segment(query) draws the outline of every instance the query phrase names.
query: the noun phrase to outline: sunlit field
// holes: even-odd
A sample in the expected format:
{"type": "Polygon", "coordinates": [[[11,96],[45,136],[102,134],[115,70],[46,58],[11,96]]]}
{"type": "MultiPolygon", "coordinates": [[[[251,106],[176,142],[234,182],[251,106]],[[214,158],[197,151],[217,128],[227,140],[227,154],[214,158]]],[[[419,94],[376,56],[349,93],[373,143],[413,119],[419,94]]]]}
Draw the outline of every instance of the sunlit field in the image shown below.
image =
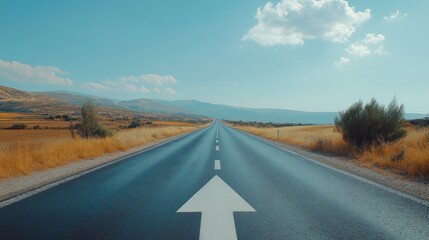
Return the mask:
{"type": "Polygon", "coordinates": [[[335,130],[333,126],[303,126],[276,128],[261,128],[246,126],[234,126],[234,127],[259,136],[272,140],[283,142],[315,151],[319,151],[344,156],[350,156],[360,161],[364,166],[371,167],[379,167],[392,170],[398,173],[412,176],[429,177],[429,128],[419,128],[410,126],[406,127],[407,133],[406,137],[396,142],[373,147],[362,152],[354,150],[345,143],[340,133],[335,130]],[[280,130],[279,138],[277,138],[277,131],[280,130]]]}
{"type": "MultiPolygon", "coordinates": [[[[23,175],[33,172],[67,164],[71,162],[83,159],[88,159],[120,151],[124,151],[128,149],[194,130],[199,126],[186,123],[176,122],[166,122],[156,121],[149,126],[133,129],[115,129],[112,137],[101,139],[84,139],[77,137],[73,139],[70,134],[69,130],[63,128],[55,129],[25,129],[21,130],[5,129],[0,129],[0,178],[23,175]]],[[[11,125],[10,119],[6,119],[5,114],[1,114],[0,119],[3,125],[7,126],[11,125]]],[[[65,122],[55,121],[50,122],[39,120],[38,125],[48,124],[52,127],[52,122],[60,124],[65,122]]],[[[23,121],[24,123],[31,127],[29,121],[23,121]]]]}

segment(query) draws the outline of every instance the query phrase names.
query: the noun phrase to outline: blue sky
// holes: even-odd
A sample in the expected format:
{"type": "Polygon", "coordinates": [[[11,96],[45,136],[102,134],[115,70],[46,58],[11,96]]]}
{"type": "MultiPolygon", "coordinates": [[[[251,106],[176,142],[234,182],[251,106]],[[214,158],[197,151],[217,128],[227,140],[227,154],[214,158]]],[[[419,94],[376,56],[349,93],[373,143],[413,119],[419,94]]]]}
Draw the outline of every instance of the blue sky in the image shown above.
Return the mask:
{"type": "Polygon", "coordinates": [[[429,113],[429,69],[427,65],[429,34],[427,30],[429,1],[423,0],[408,1],[404,0],[379,1],[369,0],[300,0],[265,1],[261,0],[230,1],[46,1],[0,0],[0,84],[30,91],[69,90],[120,99],[144,98],[175,99],[193,99],[215,103],[247,107],[279,108],[312,111],[339,111],[360,99],[367,101],[374,97],[386,105],[395,95],[400,103],[405,103],[406,112],[429,113]]]}

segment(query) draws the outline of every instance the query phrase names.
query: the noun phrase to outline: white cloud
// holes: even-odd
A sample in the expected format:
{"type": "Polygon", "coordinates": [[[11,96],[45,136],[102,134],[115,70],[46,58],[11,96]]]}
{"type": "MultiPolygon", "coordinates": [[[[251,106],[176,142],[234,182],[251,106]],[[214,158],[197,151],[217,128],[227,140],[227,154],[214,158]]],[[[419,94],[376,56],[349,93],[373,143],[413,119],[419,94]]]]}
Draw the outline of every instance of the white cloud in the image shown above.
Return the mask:
{"type": "MultiPolygon", "coordinates": [[[[385,35],[379,34],[367,33],[365,38],[361,40],[354,43],[349,44],[349,45],[345,50],[348,55],[352,57],[360,57],[358,58],[366,57],[372,55],[382,55],[384,52],[384,48],[383,43],[385,39],[385,35]]],[[[351,60],[350,58],[341,57],[338,61],[334,62],[334,66],[340,67],[346,64],[349,64],[351,60]]]]}
{"type": "Polygon", "coordinates": [[[334,63],[336,65],[334,66],[341,67],[350,63],[351,60],[349,59],[351,58],[341,57],[339,60],[334,63]]]}
{"type": "Polygon", "coordinates": [[[152,84],[158,87],[165,85],[171,84],[175,84],[177,81],[173,76],[169,75],[164,75],[164,76],[156,74],[143,74],[145,75],[137,76],[126,76],[119,78],[119,81],[128,82],[136,82],[147,83],[152,84]]]}
{"type": "Polygon", "coordinates": [[[140,86],[140,87],[137,91],[141,93],[146,93],[150,92],[150,90],[143,86],[140,86]]]}
{"type": "Polygon", "coordinates": [[[377,34],[377,35],[369,33],[369,35],[368,33],[363,41],[363,43],[369,45],[369,44],[376,45],[374,44],[379,44],[385,40],[385,37],[381,34],[377,34]]]}
{"type": "Polygon", "coordinates": [[[346,48],[346,52],[350,55],[357,57],[363,57],[371,55],[371,51],[369,49],[367,45],[361,44],[350,44],[348,48],[346,48]]]}
{"type": "Polygon", "coordinates": [[[163,90],[169,94],[172,94],[173,95],[178,93],[171,88],[166,88],[163,90]]]}
{"type": "Polygon", "coordinates": [[[174,84],[178,81],[175,78],[170,75],[161,76],[156,74],[148,74],[140,76],[140,81],[153,84],[156,86],[162,86],[168,84],[174,84]]]}
{"type": "Polygon", "coordinates": [[[258,23],[249,30],[242,40],[252,40],[264,46],[283,45],[303,45],[305,40],[310,39],[322,39],[334,42],[344,42],[355,32],[355,28],[366,21],[370,18],[370,9],[367,9],[363,12],[355,11],[354,7],[351,7],[346,0],[283,0],[275,5],[271,2],[266,3],[264,7],[259,7],[255,17],[258,23]]]}
{"type": "MultiPolygon", "coordinates": [[[[97,91],[103,90],[114,91],[120,91],[132,93],[142,93],[142,94],[150,92],[158,93],[161,91],[160,87],[171,85],[176,83],[178,81],[170,75],[163,76],[156,74],[145,74],[140,76],[125,76],[121,77],[116,80],[106,80],[100,83],[90,82],[83,84],[87,89],[97,91]],[[151,89],[146,87],[149,85],[154,88],[151,89]]],[[[175,91],[169,87],[165,89],[165,92],[172,94],[175,94],[175,91]]]]}
{"type": "Polygon", "coordinates": [[[104,86],[106,90],[120,91],[134,93],[146,93],[150,91],[149,89],[148,89],[143,85],[136,83],[131,80],[130,80],[121,79],[116,81],[111,80],[107,80],[103,81],[100,85],[104,86]]]}
{"type": "Polygon", "coordinates": [[[65,72],[56,67],[48,66],[35,66],[35,67],[15,61],[6,61],[0,60],[0,77],[10,81],[14,81],[24,83],[48,84],[61,85],[71,85],[73,82],[69,79],[62,76],[66,74],[65,72]]]}
{"type": "Polygon", "coordinates": [[[384,42],[385,38],[382,34],[378,34],[368,33],[363,40],[356,42],[351,44],[345,49],[348,54],[355,57],[364,57],[369,56],[374,53],[378,55],[382,54],[383,50],[383,46],[382,43],[384,42]]]}
{"type": "Polygon", "coordinates": [[[395,21],[399,21],[404,18],[408,16],[408,13],[403,13],[398,10],[397,11],[392,13],[388,16],[383,17],[384,21],[390,23],[395,21]]]}
{"type": "Polygon", "coordinates": [[[88,89],[93,90],[107,90],[107,86],[106,88],[104,85],[94,82],[86,82],[88,83],[84,83],[83,86],[88,89]]]}
{"type": "Polygon", "coordinates": [[[385,46],[381,45],[376,49],[374,50],[374,54],[378,55],[382,55],[384,52],[384,47],[385,46]]]}

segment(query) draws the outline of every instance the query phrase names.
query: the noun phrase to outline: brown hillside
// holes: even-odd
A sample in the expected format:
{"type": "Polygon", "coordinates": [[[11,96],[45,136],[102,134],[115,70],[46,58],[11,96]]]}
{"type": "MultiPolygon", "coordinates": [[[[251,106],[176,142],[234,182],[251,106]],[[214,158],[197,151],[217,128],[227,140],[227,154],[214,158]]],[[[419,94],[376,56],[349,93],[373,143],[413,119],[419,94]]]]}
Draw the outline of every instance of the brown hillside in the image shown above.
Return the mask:
{"type": "Polygon", "coordinates": [[[59,111],[75,111],[79,109],[76,105],[69,104],[47,97],[16,89],[4,86],[0,86],[0,111],[15,112],[39,112],[50,113],[59,111]]]}

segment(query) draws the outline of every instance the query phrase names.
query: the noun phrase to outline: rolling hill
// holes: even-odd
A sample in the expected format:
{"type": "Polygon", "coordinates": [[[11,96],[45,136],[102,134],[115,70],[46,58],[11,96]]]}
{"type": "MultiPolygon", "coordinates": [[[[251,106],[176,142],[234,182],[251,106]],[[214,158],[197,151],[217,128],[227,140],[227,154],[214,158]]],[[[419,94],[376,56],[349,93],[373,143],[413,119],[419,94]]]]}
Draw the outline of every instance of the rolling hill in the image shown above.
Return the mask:
{"type": "Polygon", "coordinates": [[[59,102],[58,100],[45,96],[37,94],[3,86],[0,86],[0,111],[11,112],[11,111],[20,112],[52,112],[60,109],[63,111],[75,111],[79,109],[78,105],[74,105],[67,102],[59,102]]]}
{"type": "MultiPolygon", "coordinates": [[[[22,111],[31,112],[56,111],[63,109],[78,111],[80,107],[87,99],[91,99],[95,104],[105,111],[113,111],[134,114],[138,113],[156,116],[161,116],[185,118],[197,118],[206,117],[218,119],[267,122],[282,123],[328,124],[332,124],[335,117],[339,113],[333,112],[309,112],[280,109],[265,109],[247,108],[208,103],[194,100],[181,100],[171,101],[152,99],[116,100],[78,93],[65,91],[47,92],[35,92],[31,93],[11,88],[0,86],[0,111],[22,111]]],[[[407,113],[406,119],[417,119],[425,117],[427,115],[407,113]]]]}
{"type": "Polygon", "coordinates": [[[98,107],[98,112],[103,115],[111,117],[126,116],[131,117],[138,116],[150,119],[181,120],[194,120],[204,118],[201,116],[168,106],[165,106],[151,100],[138,99],[138,100],[125,101],[103,98],[84,94],[65,91],[51,92],[29,92],[3,86],[0,86],[0,112],[29,112],[33,113],[54,115],[59,114],[79,114],[81,106],[90,98],[98,107]]]}
{"type": "Polygon", "coordinates": [[[278,109],[258,109],[237,107],[225,105],[214,104],[193,100],[182,100],[170,101],[154,99],[115,100],[104,98],[100,98],[95,96],[83,95],[77,93],[63,92],[39,92],[40,95],[76,104],[81,105],[90,97],[97,106],[108,106],[121,109],[126,109],[138,112],[153,114],[163,114],[183,116],[195,116],[193,117],[203,116],[211,118],[233,120],[271,122],[282,123],[287,122],[291,123],[322,124],[331,124],[337,113],[329,112],[308,112],[288,110],[278,109]]]}
{"type": "Polygon", "coordinates": [[[183,100],[171,101],[155,100],[162,104],[182,109],[185,111],[213,118],[232,120],[253,121],[285,123],[285,122],[292,123],[302,123],[325,124],[331,124],[337,113],[321,112],[308,112],[279,109],[260,109],[236,107],[225,105],[213,104],[192,100],[183,100]]]}

